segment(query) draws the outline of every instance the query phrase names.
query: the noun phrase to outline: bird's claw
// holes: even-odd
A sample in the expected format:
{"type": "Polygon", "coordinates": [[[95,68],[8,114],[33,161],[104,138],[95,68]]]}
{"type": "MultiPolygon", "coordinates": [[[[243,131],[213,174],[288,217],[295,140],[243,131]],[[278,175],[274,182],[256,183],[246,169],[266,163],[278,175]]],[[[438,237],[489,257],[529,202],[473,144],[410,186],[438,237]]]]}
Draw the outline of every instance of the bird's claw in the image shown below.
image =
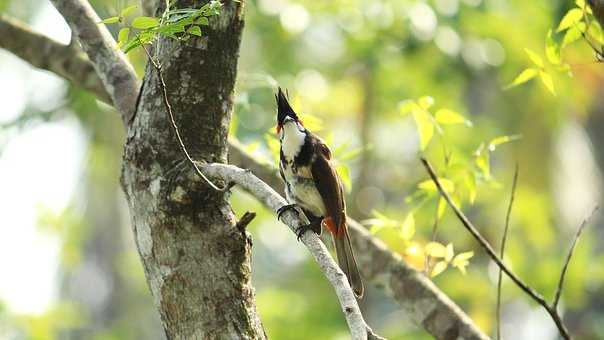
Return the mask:
{"type": "Polygon", "coordinates": [[[277,211],[277,216],[278,220],[282,220],[281,219],[282,214],[286,212],[287,210],[294,209],[295,212],[298,213],[298,211],[295,204],[288,204],[280,207],[277,211]]]}
{"type": "Polygon", "coordinates": [[[300,241],[303,234],[312,229],[313,227],[312,223],[308,223],[310,224],[302,225],[296,230],[297,240],[300,241]]]}

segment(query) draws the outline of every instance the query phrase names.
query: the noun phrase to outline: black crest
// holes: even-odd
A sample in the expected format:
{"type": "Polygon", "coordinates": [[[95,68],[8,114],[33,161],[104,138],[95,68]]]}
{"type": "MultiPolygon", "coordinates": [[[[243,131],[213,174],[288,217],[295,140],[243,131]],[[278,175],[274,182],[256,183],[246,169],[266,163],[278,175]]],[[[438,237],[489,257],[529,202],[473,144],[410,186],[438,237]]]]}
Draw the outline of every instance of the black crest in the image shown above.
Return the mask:
{"type": "Polygon", "coordinates": [[[278,92],[275,96],[278,110],[278,123],[280,126],[283,122],[286,116],[289,116],[293,118],[297,121],[298,119],[297,115],[293,110],[288,101],[287,95],[283,91],[279,86],[278,92]]]}

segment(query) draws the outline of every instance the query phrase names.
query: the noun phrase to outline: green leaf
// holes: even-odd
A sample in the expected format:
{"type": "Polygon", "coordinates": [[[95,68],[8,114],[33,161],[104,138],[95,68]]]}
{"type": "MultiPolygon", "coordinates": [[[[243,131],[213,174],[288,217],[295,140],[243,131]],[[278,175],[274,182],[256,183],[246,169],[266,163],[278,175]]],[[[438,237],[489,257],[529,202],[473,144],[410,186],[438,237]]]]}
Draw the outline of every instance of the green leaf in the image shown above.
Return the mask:
{"type": "Polygon", "coordinates": [[[535,68],[528,68],[524,70],[510,83],[510,84],[506,86],[506,89],[517,86],[526,82],[538,75],[539,70],[535,68]]]}
{"type": "Polygon", "coordinates": [[[542,58],[538,54],[527,48],[525,48],[525,52],[528,54],[529,58],[534,64],[540,68],[542,68],[544,67],[544,63],[542,58]]]}
{"type": "Polygon", "coordinates": [[[127,43],[129,36],[130,28],[126,27],[125,27],[121,29],[120,30],[118,34],[118,46],[122,47],[123,46],[127,43]]]}
{"type": "Polygon", "coordinates": [[[191,26],[188,30],[187,28],[187,33],[189,33],[198,36],[202,36],[202,34],[201,30],[199,26],[191,26]]]}
{"type": "Polygon", "coordinates": [[[443,218],[445,211],[446,213],[447,204],[446,200],[442,197],[440,197],[438,202],[437,213],[437,217],[439,220],[443,218]]]}
{"type": "Polygon", "coordinates": [[[567,30],[562,42],[562,48],[578,40],[582,37],[582,34],[585,30],[585,24],[581,22],[567,30]]]}
{"type": "Polygon", "coordinates": [[[136,5],[132,5],[123,9],[120,14],[120,17],[124,18],[132,14],[134,11],[138,6],[136,5]]]}
{"type": "Polygon", "coordinates": [[[416,228],[415,227],[415,222],[413,213],[409,213],[402,224],[400,234],[402,239],[406,241],[410,241],[413,237],[415,233],[416,228]]]}
{"type": "Polygon", "coordinates": [[[457,112],[447,109],[441,109],[436,112],[435,117],[436,121],[441,124],[465,124],[469,126],[473,124],[462,115],[457,112]]]}
{"type": "Polygon", "coordinates": [[[556,96],[553,80],[550,74],[544,71],[540,71],[540,78],[542,82],[550,92],[552,95],[556,96]]]}
{"type": "Polygon", "coordinates": [[[434,266],[430,275],[432,277],[434,277],[440,274],[446,270],[448,263],[444,261],[439,261],[434,266]]]}
{"type": "Polygon", "coordinates": [[[468,192],[468,199],[470,202],[470,204],[474,204],[477,195],[476,180],[476,179],[473,172],[469,171],[468,172],[465,177],[465,182],[468,192]]]}
{"type": "Polygon", "coordinates": [[[422,109],[426,110],[434,105],[434,101],[433,97],[429,96],[423,96],[418,99],[417,103],[422,109]]]}
{"type": "Polygon", "coordinates": [[[565,30],[571,27],[572,26],[574,26],[580,22],[583,16],[583,12],[581,9],[577,8],[572,8],[574,9],[569,10],[562,19],[557,29],[557,33],[565,30]]]}
{"type": "Polygon", "coordinates": [[[590,24],[588,32],[589,32],[590,37],[596,41],[599,45],[604,45],[604,35],[601,26],[595,21],[590,24]]]}
{"type": "Polygon", "coordinates": [[[116,16],[112,17],[110,17],[105,19],[101,21],[101,23],[108,24],[112,24],[116,23],[120,21],[120,17],[116,16]]]}
{"type": "Polygon", "coordinates": [[[209,25],[209,21],[207,17],[201,16],[195,20],[195,24],[202,25],[209,25]]]}
{"type": "Polygon", "coordinates": [[[136,17],[132,22],[132,27],[139,29],[147,29],[155,27],[159,25],[159,22],[157,18],[152,17],[140,16],[141,17],[136,17]]]}
{"type": "Polygon", "coordinates": [[[548,32],[546,40],[546,46],[545,51],[547,60],[553,65],[557,65],[561,64],[560,46],[557,44],[553,38],[553,34],[551,28],[548,32]]]}
{"type": "Polygon", "coordinates": [[[427,146],[431,140],[434,134],[434,124],[430,115],[427,111],[423,110],[413,110],[413,116],[417,126],[420,139],[420,148],[422,151],[426,149],[427,146]]]}
{"type": "Polygon", "coordinates": [[[488,179],[491,177],[490,172],[490,154],[489,152],[485,150],[476,156],[476,158],[475,162],[477,166],[481,171],[482,174],[484,178],[488,179]]]}
{"type": "Polygon", "coordinates": [[[419,109],[419,107],[415,101],[411,100],[404,100],[399,103],[399,111],[401,115],[405,115],[417,109],[419,109]]]}

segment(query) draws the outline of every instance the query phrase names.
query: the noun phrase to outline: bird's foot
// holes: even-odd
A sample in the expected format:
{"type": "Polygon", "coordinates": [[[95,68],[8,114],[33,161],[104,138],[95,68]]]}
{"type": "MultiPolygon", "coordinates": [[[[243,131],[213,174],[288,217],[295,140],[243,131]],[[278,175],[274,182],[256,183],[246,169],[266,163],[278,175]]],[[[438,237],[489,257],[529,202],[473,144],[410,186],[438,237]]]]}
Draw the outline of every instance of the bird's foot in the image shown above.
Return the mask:
{"type": "Polygon", "coordinates": [[[277,211],[277,216],[278,220],[280,220],[283,213],[284,213],[288,210],[292,209],[297,213],[299,214],[299,212],[296,204],[288,204],[280,207],[277,211]]]}
{"type": "Polygon", "coordinates": [[[311,230],[320,236],[321,234],[321,220],[319,219],[304,225],[300,226],[296,231],[296,234],[299,242],[301,238],[304,233],[305,233],[309,230],[311,230]]]}

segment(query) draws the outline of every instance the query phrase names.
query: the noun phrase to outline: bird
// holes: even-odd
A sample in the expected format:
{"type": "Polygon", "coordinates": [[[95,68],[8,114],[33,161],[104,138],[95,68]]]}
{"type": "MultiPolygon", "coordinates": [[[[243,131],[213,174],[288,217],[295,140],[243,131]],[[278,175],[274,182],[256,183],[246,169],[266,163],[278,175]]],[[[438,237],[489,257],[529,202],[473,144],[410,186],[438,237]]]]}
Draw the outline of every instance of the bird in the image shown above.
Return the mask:
{"type": "Polygon", "coordinates": [[[285,184],[285,192],[287,203],[278,210],[278,220],[286,210],[300,208],[308,218],[309,224],[301,226],[297,231],[298,240],[306,231],[311,230],[320,236],[323,225],[331,233],[339,267],[344,273],[356,297],[360,299],[363,295],[364,287],[354,255],[347,224],[347,219],[342,182],[332,162],[332,157],[330,149],[322,139],[307,129],[301,120],[292,108],[285,93],[279,88],[275,96],[277,107],[277,123],[276,130],[280,143],[280,149],[279,172],[285,184]]]}

